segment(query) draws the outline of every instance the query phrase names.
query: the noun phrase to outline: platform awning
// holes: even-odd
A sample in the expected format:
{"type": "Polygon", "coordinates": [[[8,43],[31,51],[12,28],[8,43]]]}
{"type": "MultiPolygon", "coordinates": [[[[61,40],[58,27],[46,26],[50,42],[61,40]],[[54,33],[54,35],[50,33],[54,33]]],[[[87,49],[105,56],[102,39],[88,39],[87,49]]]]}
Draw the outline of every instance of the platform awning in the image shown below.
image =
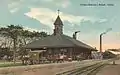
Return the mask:
{"type": "Polygon", "coordinates": [[[33,51],[29,51],[32,52],[39,53],[47,51],[45,50],[35,50],[33,51]]]}

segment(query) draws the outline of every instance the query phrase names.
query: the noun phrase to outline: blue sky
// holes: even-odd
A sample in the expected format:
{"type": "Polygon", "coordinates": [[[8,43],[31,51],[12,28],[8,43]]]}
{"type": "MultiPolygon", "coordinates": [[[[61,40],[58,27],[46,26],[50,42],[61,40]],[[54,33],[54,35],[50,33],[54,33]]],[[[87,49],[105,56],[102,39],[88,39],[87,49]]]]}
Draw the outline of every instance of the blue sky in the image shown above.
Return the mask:
{"type": "Polygon", "coordinates": [[[103,41],[103,49],[112,48],[120,48],[119,46],[120,44],[120,21],[120,9],[119,11],[120,5],[120,0],[0,0],[0,25],[1,27],[5,26],[9,24],[14,24],[18,25],[18,24],[23,26],[27,29],[32,30],[45,31],[52,35],[53,31],[53,27],[54,27],[53,23],[57,16],[57,11],[59,8],[60,12],[60,16],[64,24],[64,34],[71,36],[74,31],[79,30],[81,31],[78,35],[77,39],[82,41],[92,46],[93,47],[97,47],[99,50],[99,37],[100,33],[104,32],[106,29],[111,28],[112,28],[112,31],[111,31],[105,35],[104,34],[103,41]],[[80,4],[89,4],[87,3],[98,4],[100,3],[105,4],[114,4],[114,6],[80,6],[80,4]]]}

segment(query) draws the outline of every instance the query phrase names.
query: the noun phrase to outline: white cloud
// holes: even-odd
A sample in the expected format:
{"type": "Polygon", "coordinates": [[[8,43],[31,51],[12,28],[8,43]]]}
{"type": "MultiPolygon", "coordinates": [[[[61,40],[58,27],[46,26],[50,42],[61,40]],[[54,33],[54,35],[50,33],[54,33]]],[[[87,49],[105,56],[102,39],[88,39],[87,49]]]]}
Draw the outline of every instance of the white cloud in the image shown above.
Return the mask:
{"type": "Polygon", "coordinates": [[[71,4],[70,0],[40,0],[43,2],[51,2],[58,6],[63,7],[61,8],[66,8],[71,4]]]}
{"type": "MultiPolygon", "coordinates": [[[[55,12],[47,8],[31,8],[31,11],[27,13],[24,14],[27,15],[29,17],[33,18],[37,20],[41,23],[48,26],[53,28],[53,21],[51,20],[54,20],[54,22],[57,16],[57,12],[55,12]]],[[[92,21],[90,22],[101,21],[98,19],[84,16],[77,16],[69,14],[68,14],[61,12],[60,16],[63,22],[66,21],[70,22],[72,24],[78,24],[76,25],[81,24],[79,23],[83,20],[87,21],[86,20],[92,21]]]]}
{"type": "Polygon", "coordinates": [[[20,4],[17,2],[13,2],[9,4],[8,3],[8,8],[12,8],[20,4]]]}
{"type": "Polygon", "coordinates": [[[62,5],[63,8],[66,8],[71,4],[69,0],[65,0],[62,5]]]}
{"type": "Polygon", "coordinates": [[[61,0],[61,2],[56,2],[56,5],[60,6],[64,8],[66,8],[71,4],[70,0],[61,0]]]}
{"type": "Polygon", "coordinates": [[[24,30],[28,30],[34,32],[32,31],[41,32],[48,32],[46,33],[50,34],[52,33],[48,33],[50,32],[44,29],[39,30],[39,29],[27,27],[25,26],[23,26],[24,30]]]}
{"type": "Polygon", "coordinates": [[[120,37],[120,32],[116,32],[115,34],[120,37]]]}
{"type": "Polygon", "coordinates": [[[23,4],[21,3],[25,0],[11,0],[8,4],[8,8],[11,13],[14,13],[18,11],[20,6],[23,4]]]}
{"type": "Polygon", "coordinates": [[[41,31],[37,29],[36,29],[23,26],[24,30],[34,31],[39,32],[41,31]]]}
{"type": "Polygon", "coordinates": [[[13,8],[15,9],[11,9],[10,12],[13,13],[17,12],[19,9],[20,8],[13,8]]]}
{"type": "Polygon", "coordinates": [[[100,19],[99,22],[102,23],[107,21],[107,19],[100,19]]]}
{"type": "Polygon", "coordinates": [[[50,2],[55,1],[53,0],[43,0],[41,1],[50,2]]]}
{"type": "Polygon", "coordinates": [[[9,4],[8,3],[8,8],[14,8],[20,6],[24,0],[11,0],[9,4]]]}

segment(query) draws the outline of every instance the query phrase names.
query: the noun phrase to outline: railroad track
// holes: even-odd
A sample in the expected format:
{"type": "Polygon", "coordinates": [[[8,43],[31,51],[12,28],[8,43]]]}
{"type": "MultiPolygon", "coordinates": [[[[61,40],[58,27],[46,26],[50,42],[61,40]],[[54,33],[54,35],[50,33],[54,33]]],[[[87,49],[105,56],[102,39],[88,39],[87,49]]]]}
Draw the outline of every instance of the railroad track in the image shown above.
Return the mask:
{"type": "Polygon", "coordinates": [[[58,75],[95,75],[100,69],[106,65],[107,65],[108,61],[109,62],[113,60],[109,60],[102,62],[98,62],[98,63],[87,66],[81,68],[81,67],[68,71],[66,71],[61,73],[55,74],[58,75]]]}

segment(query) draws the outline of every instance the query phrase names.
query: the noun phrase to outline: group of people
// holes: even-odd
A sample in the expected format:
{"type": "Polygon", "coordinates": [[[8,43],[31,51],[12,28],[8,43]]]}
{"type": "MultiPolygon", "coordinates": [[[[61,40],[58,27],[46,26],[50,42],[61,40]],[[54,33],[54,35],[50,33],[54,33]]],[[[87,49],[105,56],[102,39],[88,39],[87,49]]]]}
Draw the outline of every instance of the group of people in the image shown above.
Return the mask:
{"type": "Polygon", "coordinates": [[[64,62],[66,58],[66,55],[62,54],[57,54],[55,55],[48,55],[47,57],[48,61],[55,63],[54,62],[60,63],[58,62],[64,62]]]}
{"type": "Polygon", "coordinates": [[[47,57],[43,57],[41,58],[41,62],[44,63],[45,61],[49,61],[51,63],[61,63],[65,61],[73,61],[74,60],[80,61],[85,59],[85,58],[82,53],[80,54],[75,56],[75,60],[74,58],[73,56],[68,56],[64,54],[61,54],[49,55],[47,57]],[[44,58],[44,59],[43,60],[43,58],[44,58]]]}
{"type": "Polygon", "coordinates": [[[63,54],[57,54],[51,55],[53,54],[49,55],[40,57],[39,60],[33,59],[29,60],[32,62],[30,63],[34,63],[33,64],[37,62],[40,63],[62,63],[66,61],[70,61],[70,62],[74,60],[80,61],[85,59],[84,54],[85,53],[83,53],[76,55],[72,56],[63,54]]]}
{"type": "Polygon", "coordinates": [[[91,55],[93,60],[94,59],[102,59],[103,57],[103,55],[101,53],[97,52],[98,53],[92,53],[91,55]]]}

